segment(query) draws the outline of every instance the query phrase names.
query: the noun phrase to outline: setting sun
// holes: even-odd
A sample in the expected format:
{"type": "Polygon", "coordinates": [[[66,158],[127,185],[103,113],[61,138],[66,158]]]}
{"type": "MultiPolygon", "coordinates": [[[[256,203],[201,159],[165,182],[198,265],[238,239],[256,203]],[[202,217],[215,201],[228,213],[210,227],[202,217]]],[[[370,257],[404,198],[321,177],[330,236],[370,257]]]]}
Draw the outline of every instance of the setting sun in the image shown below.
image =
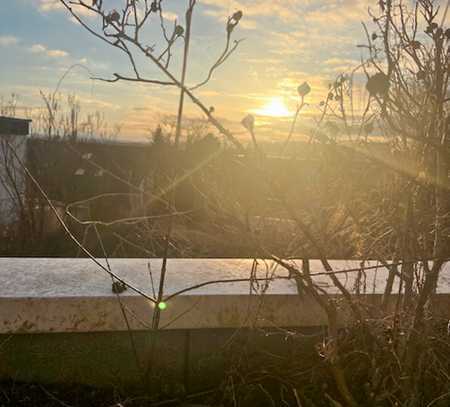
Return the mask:
{"type": "Polygon", "coordinates": [[[173,406],[389,407],[450,407],[450,77],[450,0],[0,0],[0,351],[0,407],[173,406]]]}
{"type": "Polygon", "coordinates": [[[274,97],[268,101],[263,107],[254,111],[255,114],[264,116],[279,117],[285,117],[291,115],[291,113],[285,104],[282,98],[278,97],[274,97]]]}

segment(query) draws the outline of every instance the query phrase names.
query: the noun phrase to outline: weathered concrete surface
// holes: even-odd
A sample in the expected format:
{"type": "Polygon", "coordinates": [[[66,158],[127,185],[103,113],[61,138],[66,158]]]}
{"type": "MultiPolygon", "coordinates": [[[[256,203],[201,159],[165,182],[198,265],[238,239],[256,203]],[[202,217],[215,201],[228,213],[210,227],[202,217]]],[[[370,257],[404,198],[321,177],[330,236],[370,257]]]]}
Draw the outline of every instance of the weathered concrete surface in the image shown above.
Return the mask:
{"type": "MultiPolygon", "coordinates": [[[[0,297],[58,297],[113,296],[110,277],[89,259],[67,258],[0,258],[0,297]]],[[[169,259],[165,293],[168,294],[210,280],[240,278],[249,278],[253,260],[249,259],[169,259]]],[[[118,258],[109,260],[112,271],[148,294],[152,294],[151,280],[149,275],[151,269],[155,287],[158,283],[162,259],[130,259],[118,258]]],[[[188,295],[249,294],[249,282],[209,285],[189,292],[188,295]]],[[[365,282],[367,293],[382,293],[386,279],[386,269],[381,266],[376,269],[367,270],[365,282]]],[[[287,276],[286,271],[272,262],[259,260],[257,277],[276,276],[287,276]]],[[[267,294],[296,294],[295,281],[278,280],[270,283],[267,294]]],[[[330,263],[336,271],[360,267],[360,260],[331,260],[330,263]]],[[[438,291],[450,293],[450,263],[447,263],[440,279],[438,291]]],[[[353,272],[337,275],[347,288],[353,289],[357,273],[353,272]]],[[[329,292],[337,293],[327,276],[315,277],[315,281],[329,292]]],[[[310,260],[311,273],[325,272],[319,260],[310,260]]],[[[366,266],[376,266],[376,261],[365,262],[366,266]]],[[[99,259],[102,264],[106,265],[105,260],[99,259]]],[[[134,295],[130,291],[126,295],[134,295]]]]}
{"type": "MultiPolygon", "coordinates": [[[[320,337],[326,320],[322,311],[312,298],[298,296],[295,282],[287,280],[273,281],[263,296],[249,295],[249,282],[206,286],[178,296],[169,301],[161,316],[162,332],[149,331],[154,309],[152,303],[129,290],[117,296],[111,292],[111,278],[88,259],[0,259],[0,378],[43,383],[78,383],[99,386],[128,387],[141,386],[143,372],[161,392],[174,395],[187,389],[191,391],[217,385],[230,365],[236,350],[248,352],[248,360],[257,363],[260,353],[302,365],[296,367],[300,371],[308,369],[316,356],[313,345],[320,337]],[[121,306],[125,308],[132,331],[128,332],[121,306]],[[295,335],[298,330],[315,335],[295,335]],[[263,327],[254,331],[246,328],[263,327]]],[[[236,259],[226,260],[178,259],[169,261],[166,294],[209,280],[250,277],[252,261],[236,259]]],[[[150,262],[154,281],[157,285],[161,259],[111,259],[112,271],[149,294],[153,294],[147,267],[150,262]]],[[[376,293],[354,297],[365,302],[372,313],[377,314],[387,270],[381,269],[366,271],[366,293],[376,293]]],[[[450,317],[449,270],[448,266],[440,280],[439,293],[431,306],[443,323],[450,317]]],[[[275,274],[285,276],[285,271],[268,262],[260,262],[258,277],[275,274]]],[[[355,273],[338,275],[350,290],[354,286],[355,273]]],[[[357,268],[360,262],[331,262],[336,269],[357,268]]],[[[348,312],[342,298],[336,297],[340,305],[340,323],[345,324],[348,312]]],[[[334,293],[325,275],[315,279],[327,292],[334,293]]],[[[323,271],[318,261],[311,261],[311,272],[323,271]]],[[[395,304],[396,296],[391,296],[391,305],[395,304]]]]}
{"type": "MultiPolygon", "coordinates": [[[[133,330],[145,330],[150,328],[154,309],[152,304],[143,298],[132,296],[121,296],[121,303],[115,297],[83,297],[25,298],[0,298],[0,333],[87,332],[120,331],[128,329],[122,313],[121,304],[126,308],[129,322],[133,330]]],[[[324,314],[316,303],[310,299],[301,300],[295,295],[272,295],[263,297],[236,295],[222,295],[204,296],[179,296],[170,301],[166,310],[162,311],[160,326],[166,329],[235,328],[246,326],[315,326],[325,323],[324,314]]]]}
{"type": "MultiPolygon", "coordinates": [[[[154,309],[152,304],[140,297],[127,296],[121,298],[121,303],[115,297],[92,297],[78,298],[74,297],[52,298],[0,298],[0,334],[27,333],[122,331],[128,329],[123,315],[121,305],[126,309],[130,327],[134,330],[146,330],[150,328],[154,309]]],[[[170,301],[166,310],[161,313],[160,327],[164,329],[194,329],[217,328],[262,327],[304,327],[317,326],[326,324],[326,317],[322,309],[313,299],[308,297],[300,298],[296,295],[270,295],[260,296],[216,295],[214,296],[179,296],[170,301]]],[[[440,293],[435,300],[435,306],[441,316],[450,318],[450,295],[440,293]]],[[[372,310],[376,314],[382,295],[371,295],[359,298],[372,306],[372,310]]],[[[340,322],[344,324],[348,313],[346,304],[340,299],[341,304],[339,318],[340,322]]],[[[395,304],[394,297],[391,305],[395,304]]]]}
{"type": "MultiPolygon", "coordinates": [[[[123,317],[122,306],[127,310],[128,320],[133,330],[144,330],[150,327],[154,309],[153,303],[128,289],[118,297],[112,293],[110,277],[89,259],[16,259],[0,258],[0,333],[91,332],[126,330],[126,323],[123,317]]],[[[298,296],[294,280],[276,280],[271,282],[264,295],[249,295],[250,287],[248,282],[208,285],[175,297],[167,302],[167,309],[162,312],[160,327],[170,329],[237,328],[245,326],[271,327],[275,326],[294,327],[323,325],[326,321],[324,313],[312,298],[298,296]]],[[[239,259],[174,259],[169,261],[167,281],[165,293],[169,294],[205,281],[249,277],[253,260],[239,259]]],[[[152,271],[154,285],[158,283],[158,273],[161,263],[161,259],[110,259],[112,271],[151,296],[153,291],[150,284],[149,267],[152,271]]],[[[382,293],[387,272],[381,266],[378,270],[366,270],[366,293],[382,293]]],[[[276,276],[286,276],[286,272],[272,263],[260,261],[257,277],[276,276]]],[[[450,292],[449,270],[443,271],[438,292],[450,292]]],[[[358,261],[335,261],[331,264],[338,270],[359,267],[358,261]]],[[[354,286],[356,272],[338,275],[349,290],[354,286]]],[[[318,276],[314,280],[330,293],[337,292],[329,284],[327,276],[318,276]]],[[[324,271],[318,261],[311,261],[311,273],[324,271]]],[[[379,294],[370,294],[371,300],[375,310],[379,301],[379,294]]],[[[346,312],[343,304],[340,319],[345,322],[346,312]]],[[[439,302],[445,304],[449,296],[441,296],[439,302]]]]}

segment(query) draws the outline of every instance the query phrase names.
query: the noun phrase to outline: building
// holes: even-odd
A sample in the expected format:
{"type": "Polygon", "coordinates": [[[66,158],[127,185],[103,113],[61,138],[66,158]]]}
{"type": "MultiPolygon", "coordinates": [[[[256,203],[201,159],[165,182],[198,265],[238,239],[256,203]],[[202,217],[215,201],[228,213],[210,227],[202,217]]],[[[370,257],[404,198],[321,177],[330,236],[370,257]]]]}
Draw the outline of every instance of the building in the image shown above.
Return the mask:
{"type": "Polygon", "coordinates": [[[20,162],[25,162],[26,152],[26,141],[29,134],[29,129],[31,120],[6,117],[0,116],[0,225],[8,224],[17,220],[23,207],[25,191],[25,177],[23,169],[20,162]]]}

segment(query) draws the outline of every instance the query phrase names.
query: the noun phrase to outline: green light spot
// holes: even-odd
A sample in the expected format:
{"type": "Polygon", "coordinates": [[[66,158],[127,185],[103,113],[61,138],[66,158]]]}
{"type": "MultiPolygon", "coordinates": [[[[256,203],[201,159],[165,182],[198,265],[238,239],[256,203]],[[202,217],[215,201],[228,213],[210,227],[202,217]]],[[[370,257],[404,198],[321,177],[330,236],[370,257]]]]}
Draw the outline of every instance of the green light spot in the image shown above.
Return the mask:
{"type": "Polygon", "coordinates": [[[165,302],[162,302],[158,303],[158,308],[161,310],[165,310],[167,308],[167,304],[165,302]]]}

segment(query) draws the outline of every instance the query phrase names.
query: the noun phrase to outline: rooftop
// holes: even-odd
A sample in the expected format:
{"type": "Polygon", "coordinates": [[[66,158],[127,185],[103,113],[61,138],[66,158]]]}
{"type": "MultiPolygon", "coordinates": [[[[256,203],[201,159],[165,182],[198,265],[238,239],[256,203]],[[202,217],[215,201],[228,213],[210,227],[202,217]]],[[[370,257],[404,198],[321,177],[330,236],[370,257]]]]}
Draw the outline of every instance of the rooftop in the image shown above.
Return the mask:
{"type": "Polygon", "coordinates": [[[29,135],[29,124],[31,123],[31,119],[24,119],[0,116],[0,135],[29,135]]]}

